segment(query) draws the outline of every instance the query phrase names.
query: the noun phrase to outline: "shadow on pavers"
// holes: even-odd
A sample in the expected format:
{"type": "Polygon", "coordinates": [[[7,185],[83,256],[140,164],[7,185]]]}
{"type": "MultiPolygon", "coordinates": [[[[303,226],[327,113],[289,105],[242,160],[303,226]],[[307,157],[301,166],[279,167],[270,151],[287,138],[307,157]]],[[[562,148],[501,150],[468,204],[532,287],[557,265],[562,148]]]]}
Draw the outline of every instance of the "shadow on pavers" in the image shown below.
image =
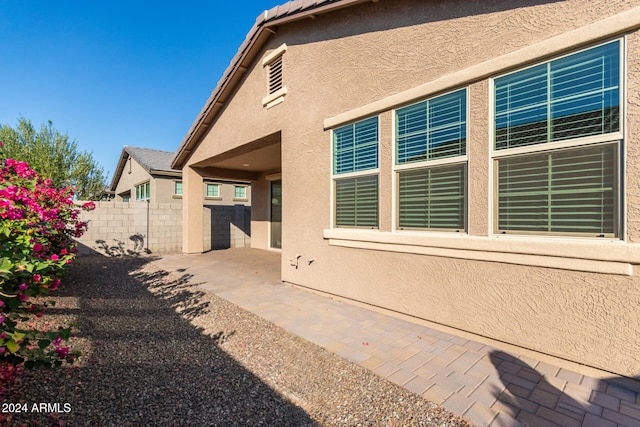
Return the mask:
{"type": "Polygon", "coordinates": [[[193,326],[188,319],[207,312],[209,305],[199,303],[199,295],[192,283],[187,287],[189,276],[185,275],[176,280],[161,272],[141,270],[154,257],[109,257],[84,251],[71,267],[58,296],[62,304],[45,313],[44,317],[67,316],[74,318],[78,326],[73,331],[88,348],[79,366],[48,371],[27,371],[7,392],[4,400],[14,402],[58,402],[71,404],[71,412],[12,414],[6,425],[175,426],[191,425],[242,426],[250,425],[295,426],[317,425],[306,412],[283,397],[238,363],[218,346],[235,331],[222,331],[212,336],[203,335],[202,329],[193,326]]]}
{"type": "Polygon", "coordinates": [[[618,425],[640,426],[640,385],[639,378],[614,377],[598,379],[584,377],[578,381],[586,382],[581,386],[581,398],[573,397],[566,391],[562,391],[568,387],[579,387],[564,385],[565,381],[540,372],[521,360],[503,351],[492,351],[489,356],[491,362],[497,370],[501,381],[505,387],[504,391],[494,390],[494,397],[507,408],[513,418],[526,425],[548,425],[550,420],[562,426],[595,425],[607,426],[618,425]]]}

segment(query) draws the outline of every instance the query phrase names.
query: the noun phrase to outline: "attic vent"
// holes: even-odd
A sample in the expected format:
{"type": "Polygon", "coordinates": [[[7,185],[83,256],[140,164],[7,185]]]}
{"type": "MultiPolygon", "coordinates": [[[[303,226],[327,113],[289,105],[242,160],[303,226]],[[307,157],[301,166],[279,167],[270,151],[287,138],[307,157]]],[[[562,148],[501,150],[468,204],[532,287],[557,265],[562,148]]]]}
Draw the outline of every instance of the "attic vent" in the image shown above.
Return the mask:
{"type": "Polygon", "coordinates": [[[279,90],[283,87],[282,80],[282,56],[280,56],[269,65],[269,94],[273,94],[275,92],[279,90]]]}
{"type": "Polygon", "coordinates": [[[283,44],[268,55],[263,60],[263,65],[267,70],[267,85],[268,95],[263,100],[263,107],[270,108],[282,102],[287,91],[283,83],[283,56],[287,49],[286,44],[283,44]]]}

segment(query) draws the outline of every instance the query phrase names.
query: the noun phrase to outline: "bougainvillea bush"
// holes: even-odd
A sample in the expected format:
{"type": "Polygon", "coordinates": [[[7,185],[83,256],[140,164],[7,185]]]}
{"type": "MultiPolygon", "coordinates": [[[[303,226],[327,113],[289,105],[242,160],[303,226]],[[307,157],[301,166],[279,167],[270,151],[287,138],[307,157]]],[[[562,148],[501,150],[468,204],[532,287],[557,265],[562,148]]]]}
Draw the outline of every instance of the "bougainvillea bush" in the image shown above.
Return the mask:
{"type": "MultiPolygon", "coordinates": [[[[52,331],[38,330],[24,326],[26,321],[41,316],[48,303],[42,299],[58,288],[65,268],[74,259],[77,245],[73,238],[81,236],[88,225],[79,219],[80,208],[73,204],[73,190],[69,188],[55,188],[50,181],[41,177],[25,163],[11,159],[0,160],[0,363],[29,368],[40,366],[58,366],[66,362],[73,363],[79,353],[70,350],[66,343],[70,335],[70,325],[61,325],[52,331]]],[[[95,208],[92,202],[83,205],[84,210],[95,208]]]]}

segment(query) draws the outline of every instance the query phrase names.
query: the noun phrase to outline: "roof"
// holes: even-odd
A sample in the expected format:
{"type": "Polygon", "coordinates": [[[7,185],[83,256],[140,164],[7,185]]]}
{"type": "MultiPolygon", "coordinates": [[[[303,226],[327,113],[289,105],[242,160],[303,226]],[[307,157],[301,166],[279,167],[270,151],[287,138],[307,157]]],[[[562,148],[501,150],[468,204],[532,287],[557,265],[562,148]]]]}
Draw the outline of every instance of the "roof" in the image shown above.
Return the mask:
{"type": "Polygon", "coordinates": [[[171,163],[175,153],[174,152],[138,147],[124,146],[117,166],[115,170],[110,188],[113,192],[117,186],[129,156],[142,166],[145,171],[151,174],[167,175],[172,176],[181,176],[181,170],[172,168],[171,163]]]}
{"type": "Polygon", "coordinates": [[[258,16],[255,23],[247,35],[207,101],[175,153],[171,166],[178,169],[182,167],[200,140],[204,133],[212,124],[217,114],[221,110],[229,95],[240,81],[243,74],[248,68],[260,49],[271,35],[275,27],[291,22],[367,2],[375,2],[379,0],[294,0],[266,11],[258,16]]]}

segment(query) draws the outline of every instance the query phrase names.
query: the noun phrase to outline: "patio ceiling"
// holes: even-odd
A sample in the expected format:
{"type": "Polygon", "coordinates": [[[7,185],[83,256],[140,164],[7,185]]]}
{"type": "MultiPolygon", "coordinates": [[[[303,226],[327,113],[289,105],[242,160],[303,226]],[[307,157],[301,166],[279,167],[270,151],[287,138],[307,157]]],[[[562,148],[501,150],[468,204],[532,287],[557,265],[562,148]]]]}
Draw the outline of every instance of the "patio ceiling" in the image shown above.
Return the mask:
{"type": "Polygon", "coordinates": [[[232,179],[245,179],[254,180],[258,179],[261,173],[273,173],[280,172],[281,168],[281,151],[280,134],[279,132],[253,142],[198,162],[193,165],[204,175],[210,177],[232,179]]]}

